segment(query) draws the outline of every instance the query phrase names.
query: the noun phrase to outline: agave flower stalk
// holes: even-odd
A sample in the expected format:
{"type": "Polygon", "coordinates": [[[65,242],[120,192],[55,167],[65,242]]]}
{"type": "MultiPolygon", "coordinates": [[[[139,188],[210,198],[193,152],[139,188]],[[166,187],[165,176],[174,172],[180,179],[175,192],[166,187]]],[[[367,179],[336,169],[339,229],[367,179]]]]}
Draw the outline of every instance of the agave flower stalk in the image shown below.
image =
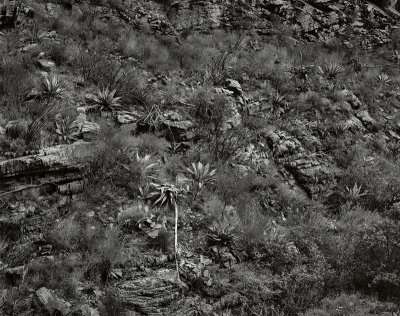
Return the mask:
{"type": "Polygon", "coordinates": [[[175,216],[174,235],[174,240],[175,260],[177,276],[178,281],[180,284],[179,264],[178,264],[180,252],[178,246],[178,221],[179,213],[177,204],[177,200],[179,196],[183,191],[172,184],[160,184],[152,183],[150,184],[153,188],[153,191],[147,197],[151,199],[157,199],[153,203],[154,205],[158,205],[162,206],[166,204],[170,206],[169,207],[174,209],[175,216]]]}

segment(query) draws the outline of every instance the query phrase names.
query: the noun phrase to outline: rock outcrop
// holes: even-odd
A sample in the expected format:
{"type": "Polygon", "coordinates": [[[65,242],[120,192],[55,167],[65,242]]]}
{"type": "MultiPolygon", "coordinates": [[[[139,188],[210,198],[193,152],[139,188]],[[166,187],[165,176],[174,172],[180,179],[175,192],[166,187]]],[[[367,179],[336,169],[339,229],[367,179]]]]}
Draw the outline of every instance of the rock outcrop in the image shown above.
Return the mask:
{"type": "Polygon", "coordinates": [[[157,276],[148,276],[131,280],[125,281],[118,285],[116,292],[121,303],[129,309],[138,311],[145,315],[153,316],[159,316],[166,315],[168,305],[177,300],[179,296],[179,287],[173,282],[165,278],[165,273],[163,278],[163,275],[157,276]]]}
{"type": "Polygon", "coordinates": [[[283,131],[272,129],[266,129],[263,134],[272,152],[272,159],[277,165],[281,167],[283,172],[287,172],[294,177],[299,185],[305,190],[308,195],[311,195],[318,192],[320,184],[325,180],[329,179],[333,176],[336,169],[330,164],[329,158],[321,153],[314,152],[313,153],[306,150],[298,139],[283,131]]]}
{"type": "Polygon", "coordinates": [[[62,186],[65,191],[65,186],[74,182],[82,180],[82,172],[84,168],[88,152],[88,147],[89,143],[83,142],[77,142],[70,145],[60,145],[41,149],[38,154],[31,155],[0,161],[0,190],[4,192],[11,191],[22,191],[27,188],[50,185],[55,187],[62,186]]]}
{"type": "Polygon", "coordinates": [[[346,35],[350,39],[359,35],[363,38],[364,45],[368,46],[372,44],[379,45],[384,44],[390,41],[390,34],[389,30],[400,16],[397,10],[397,1],[370,1],[360,2],[324,0],[315,1],[309,0],[277,0],[271,1],[257,0],[206,1],[179,0],[171,2],[168,12],[168,16],[175,28],[180,31],[188,29],[230,28],[241,27],[255,29],[262,34],[269,34],[273,32],[272,21],[279,16],[284,23],[290,25],[295,33],[305,39],[313,41],[318,40],[328,41],[342,35],[346,35]]]}

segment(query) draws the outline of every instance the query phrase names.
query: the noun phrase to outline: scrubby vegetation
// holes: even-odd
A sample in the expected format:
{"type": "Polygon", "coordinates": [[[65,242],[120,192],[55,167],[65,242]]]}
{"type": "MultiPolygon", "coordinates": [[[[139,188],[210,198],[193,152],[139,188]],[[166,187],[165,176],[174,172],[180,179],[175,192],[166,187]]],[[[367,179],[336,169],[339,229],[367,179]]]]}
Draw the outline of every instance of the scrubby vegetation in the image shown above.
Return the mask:
{"type": "MultiPolygon", "coordinates": [[[[124,19],[102,17],[100,3],[77,3],[68,1],[57,7],[61,14],[47,14],[41,4],[32,4],[36,14],[17,27],[0,33],[0,181],[4,181],[0,194],[0,315],[46,315],[33,312],[30,301],[44,286],[60,300],[48,314],[65,305],[69,312],[82,304],[104,315],[152,315],[149,305],[154,304],[166,315],[395,315],[400,312],[400,221],[399,106],[400,72],[393,58],[398,42],[367,51],[326,43],[297,41],[291,32],[263,35],[251,31],[213,30],[208,34],[192,31],[177,39],[175,35],[160,35],[128,25],[124,19]],[[15,159],[18,169],[19,157],[50,157],[55,146],[72,148],[59,164],[67,160],[77,164],[45,175],[46,171],[35,170],[16,179],[17,183],[29,177],[29,186],[7,187],[14,175],[6,173],[7,161],[15,159]],[[160,286],[157,299],[142,302],[136,295],[155,296],[152,286],[160,286]],[[83,183],[78,193],[72,189],[72,181],[83,183]],[[80,169],[80,176],[68,176],[80,169]]],[[[124,4],[112,3],[115,10],[124,4]]]]}

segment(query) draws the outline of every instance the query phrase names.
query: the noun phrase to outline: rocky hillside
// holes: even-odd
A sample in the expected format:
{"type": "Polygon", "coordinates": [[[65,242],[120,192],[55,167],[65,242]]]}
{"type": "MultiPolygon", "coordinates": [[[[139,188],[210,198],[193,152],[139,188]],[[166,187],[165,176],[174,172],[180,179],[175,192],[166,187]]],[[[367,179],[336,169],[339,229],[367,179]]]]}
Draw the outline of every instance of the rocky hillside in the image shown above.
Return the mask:
{"type": "Polygon", "coordinates": [[[0,315],[68,315],[72,316],[167,315],[359,316],[399,315],[400,281],[400,123],[399,14],[397,1],[274,0],[270,1],[144,1],[6,1],[0,4],[0,315]]]}

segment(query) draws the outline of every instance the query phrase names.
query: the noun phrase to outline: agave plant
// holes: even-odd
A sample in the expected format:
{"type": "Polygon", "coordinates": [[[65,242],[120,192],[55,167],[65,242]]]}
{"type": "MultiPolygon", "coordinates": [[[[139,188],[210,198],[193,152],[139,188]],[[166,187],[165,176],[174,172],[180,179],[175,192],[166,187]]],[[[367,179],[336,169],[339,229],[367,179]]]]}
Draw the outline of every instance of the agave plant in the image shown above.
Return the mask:
{"type": "Polygon", "coordinates": [[[115,96],[116,92],[116,89],[112,90],[108,88],[104,88],[99,90],[98,90],[95,95],[93,95],[91,99],[93,103],[97,105],[100,109],[100,111],[105,110],[114,110],[119,107],[121,106],[120,101],[121,97],[117,97],[115,96]]]}
{"type": "Polygon", "coordinates": [[[210,169],[210,165],[208,163],[204,165],[200,162],[196,163],[198,164],[192,163],[191,169],[190,167],[186,169],[189,173],[192,179],[193,184],[196,188],[195,194],[194,195],[194,199],[200,191],[204,189],[204,188],[207,184],[211,184],[215,182],[215,177],[216,169],[210,169]]]}
{"type": "Polygon", "coordinates": [[[362,197],[368,194],[368,192],[366,191],[362,193],[362,186],[356,183],[353,185],[354,186],[350,188],[346,186],[346,195],[350,201],[355,201],[355,202],[361,198],[362,197]]]}
{"type": "Polygon", "coordinates": [[[60,80],[58,76],[54,75],[49,75],[51,76],[45,77],[40,81],[40,83],[41,95],[48,98],[54,98],[59,96],[63,93],[64,89],[64,85],[62,81],[60,80]]]}
{"type": "Polygon", "coordinates": [[[75,128],[72,123],[74,121],[72,117],[59,117],[61,116],[57,117],[55,122],[56,128],[56,132],[58,135],[59,139],[63,142],[69,143],[73,142],[77,139],[76,135],[77,135],[75,128]]]}
{"type": "Polygon", "coordinates": [[[233,223],[226,217],[224,217],[220,220],[216,221],[215,220],[209,228],[209,232],[207,236],[207,241],[210,246],[225,247],[232,248],[236,243],[238,238],[237,233],[237,226],[233,223]]]}
{"type": "Polygon", "coordinates": [[[159,171],[157,167],[159,163],[155,163],[151,161],[151,155],[147,155],[143,157],[140,157],[138,153],[136,153],[135,162],[141,166],[142,168],[143,175],[148,179],[152,181],[156,180],[156,175],[159,171]]]}
{"type": "Polygon", "coordinates": [[[379,84],[381,84],[386,85],[390,83],[391,81],[390,77],[385,73],[383,73],[379,74],[376,78],[376,82],[379,84]]]}
{"type": "Polygon", "coordinates": [[[278,115],[278,116],[282,115],[285,111],[287,107],[288,104],[284,96],[277,91],[276,91],[273,96],[271,101],[272,105],[272,112],[278,115]]]}
{"type": "Polygon", "coordinates": [[[328,62],[330,63],[325,62],[322,66],[318,66],[318,71],[321,75],[325,77],[329,80],[335,79],[337,76],[344,72],[345,69],[340,65],[334,62],[328,62]]]}

